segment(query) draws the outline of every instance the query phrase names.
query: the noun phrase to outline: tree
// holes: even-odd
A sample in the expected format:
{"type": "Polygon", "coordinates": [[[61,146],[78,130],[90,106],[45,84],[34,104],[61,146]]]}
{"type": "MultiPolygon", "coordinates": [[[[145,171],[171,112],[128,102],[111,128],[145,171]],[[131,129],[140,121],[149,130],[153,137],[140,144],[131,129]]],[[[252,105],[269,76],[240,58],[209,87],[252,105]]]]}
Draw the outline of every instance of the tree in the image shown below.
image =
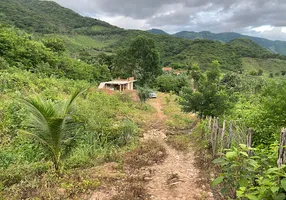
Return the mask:
{"type": "MultiPolygon", "coordinates": [[[[232,105],[229,96],[220,84],[220,78],[219,63],[215,61],[211,63],[211,69],[206,72],[206,77],[198,79],[198,82],[196,90],[188,87],[184,88],[180,94],[181,98],[180,104],[182,105],[185,112],[198,112],[200,117],[205,116],[219,116],[225,113],[232,105]]],[[[196,72],[200,74],[199,70],[195,67],[196,72]]]]}
{"type": "Polygon", "coordinates": [[[176,93],[177,94],[179,94],[180,90],[184,87],[190,85],[188,78],[186,75],[180,75],[168,74],[164,74],[159,76],[156,78],[156,85],[159,91],[164,92],[170,92],[172,91],[176,93]]]}
{"type": "Polygon", "coordinates": [[[202,73],[201,73],[199,65],[196,63],[194,63],[191,68],[191,72],[190,74],[192,78],[194,83],[193,86],[195,89],[198,88],[200,80],[203,78],[202,73]]]}
{"type": "MultiPolygon", "coordinates": [[[[71,109],[72,105],[77,97],[83,92],[78,90],[73,93],[70,99],[60,104],[56,104],[50,100],[44,100],[38,97],[33,98],[26,100],[22,100],[23,104],[29,112],[30,116],[29,117],[28,130],[20,130],[20,132],[24,134],[32,137],[39,141],[47,150],[49,152],[55,167],[56,171],[60,171],[61,161],[62,145],[65,141],[64,139],[68,131],[70,131],[74,124],[71,119],[71,109]]],[[[71,139],[70,137],[66,140],[71,139]]]]}
{"type": "Polygon", "coordinates": [[[241,87],[242,83],[241,77],[237,74],[232,72],[227,72],[223,77],[221,81],[221,84],[225,86],[227,90],[228,89],[235,91],[240,91],[242,86],[241,87]]]}
{"type": "Polygon", "coordinates": [[[254,141],[256,145],[263,144],[269,144],[277,139],[278,134],[280,133],[281,127],[284,127],[286,123],[286,112],[285,114],[286,106],[285,96],[286,90],[285,81],[277,82],[279,83],[273,81],[266,86],[262,90],[261,95],[258,96],[259,100],[259,104],[257,109],[254,109],[248,117],[248,125],[255,129],[254,141]]]}
{"type": "Polygon", "coordinates": [[[63,53],[66,49],[66,47],[64,41],[62,39],[54,37],[48,37],[50,38],[46,38],[42,40],[43,44],[48,48],[52,50],[52,51],[57,53],[61,55],[63,54],[63,53]]]}
{"type": "Polygon", "coordinates": [[[130,53],[128,49],[120,49],[116,54],[116,55],[114,59],[114,65],[112,69],[112,76],[114,77],[118,77],[127,78],[131,76],[135,76],[137,80],[139,78],[136,76],[135,68],[134,70],[135,63],[134,59],[130,53]]]}
{"type": "Polygon", "coordinates": [[[156,48],[153,40],[145,36],[138,36],[131,44],[128,49],[121,50],[117,54],[114,61],[115,65],[113,70],[113,74],[118,75],[123,75],[124,77],[129,76],[134,76],[137,80],[138,85],[142,86],[149,83],[155,79],[159,75],[163,72],[160,66],[160,61],[159,54],[156,48]]]}

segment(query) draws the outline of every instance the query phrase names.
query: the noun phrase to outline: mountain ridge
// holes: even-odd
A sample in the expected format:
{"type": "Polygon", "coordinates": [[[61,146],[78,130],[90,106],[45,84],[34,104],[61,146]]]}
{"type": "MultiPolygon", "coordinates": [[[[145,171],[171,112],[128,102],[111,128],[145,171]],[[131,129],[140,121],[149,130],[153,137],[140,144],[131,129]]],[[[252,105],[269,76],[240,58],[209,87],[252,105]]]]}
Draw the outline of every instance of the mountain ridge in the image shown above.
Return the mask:
{"type": "MultiPolygon", "coordinates": [[[[234,32],[213,33],[209,31],[203,31],[199,32],[191,31],[182,31],[172,34],[168,34],[175,37],[190,39],[204,39],[220,41],[227,43],[235,39],[247,38],[274,53],[278,53],[281,54],[286,55],[286,41],[278,40],[272,40],[264,38],[246,35],[234,32]]],[[[158,32],[165,32],[165,31],[158,29],[155,30],[158,32]]],[[[152,29],[148,31],[156,35],[156,32],[151,31],[152,29]]]]}

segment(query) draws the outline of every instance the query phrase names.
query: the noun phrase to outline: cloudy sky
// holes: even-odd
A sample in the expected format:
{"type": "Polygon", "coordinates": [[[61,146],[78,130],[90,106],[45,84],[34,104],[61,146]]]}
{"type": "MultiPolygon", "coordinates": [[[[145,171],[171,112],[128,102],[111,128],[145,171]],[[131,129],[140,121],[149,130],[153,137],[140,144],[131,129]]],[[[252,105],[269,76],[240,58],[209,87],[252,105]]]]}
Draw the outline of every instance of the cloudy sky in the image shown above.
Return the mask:
{"type": "Polygon", "coordinates": [[[256,36],[263,37],[274,40],[286,40],[286,0],[79,0],[54,0],[63,6],[70,8],[82,15],[97,18],[123,28],[132,29],[141,29],[145,30],[153,28],[158,28],[170,33],[174,33],[182,30],[193,31],[229,32],[231,31],[256,36]]]}

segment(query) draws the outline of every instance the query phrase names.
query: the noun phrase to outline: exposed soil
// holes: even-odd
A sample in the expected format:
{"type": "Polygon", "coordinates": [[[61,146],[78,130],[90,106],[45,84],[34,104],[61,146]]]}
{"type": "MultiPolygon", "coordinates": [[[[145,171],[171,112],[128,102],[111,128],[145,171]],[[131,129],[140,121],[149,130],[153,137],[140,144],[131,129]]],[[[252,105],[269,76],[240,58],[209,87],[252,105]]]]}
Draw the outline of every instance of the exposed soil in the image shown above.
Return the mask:
{"type": "Polygon", "coordinates": [[[191,147],[188,151],[179,151],[170,146],[166,142],[167,134],[168,130],[164,122],[167,117],[162,111],[163,105],[162,98],[148,100],[148,103],[158,111],[152,116],[153,122],[147,126],[148,130],[143,134],[142,143],[155,143],[146,149],[155,147],[149,151],[152,151],[157,148],[160,155],[154,154],[159,158],[160,162],[148,163],[141,159],[152,155],[148,155],[148,151],[144,150],[145,146],[141,147],[132,153],[127,155],[127,164],[130,163],[124,170],[126,174],[126,178],[121,181],[121,186],[106,188],[95,193],[88,199],[99,200],[109,200],[107,199],[118,200],[122,199],[129,200],[143,199],[160,200],[212,200],[214,199],[209,185],[201,176],[201,169],[197,165],[197,160],[194,151],[191,147]],[[147,163],[142,167],[140,163],[147,163]],[[137,154],[142,154],[138,157],[136,157],[137,154]],[[160,156],[163,151],[164,155],[160,156]],[[135,162],[132,164],[132,159],[135,162]],[[137,161],[138,167],[136,164],[137,161]]]}
{"type": "Polygon", "coordinates": [[[147,185],[147,192],[151,195],[151,199],[158,200],[181,199],[179,200],[206,199],[213,199],[211,191],[208,185],[201,184],[201,179],[199,176],[200,172],[199,169],[194,166],[195,158],[194,154],[192,150],[185,152],[178,151],[166,144],[165,138],[167,137],[165,128],[162,122],[166,117],[162,111],[162,104],[159,99],[154,99],[149,101],[149,104],[156,108],[157,112],[156,116],[153,127],[156,127],[158,129],[153,129],[144,134],[144,139],[151,139],[159,141],[165,148],[167,153],[167,157],[162,164],[156,165],[149,167],[150,170],[154,172],[154,174],[151,180],[147,185]]]}

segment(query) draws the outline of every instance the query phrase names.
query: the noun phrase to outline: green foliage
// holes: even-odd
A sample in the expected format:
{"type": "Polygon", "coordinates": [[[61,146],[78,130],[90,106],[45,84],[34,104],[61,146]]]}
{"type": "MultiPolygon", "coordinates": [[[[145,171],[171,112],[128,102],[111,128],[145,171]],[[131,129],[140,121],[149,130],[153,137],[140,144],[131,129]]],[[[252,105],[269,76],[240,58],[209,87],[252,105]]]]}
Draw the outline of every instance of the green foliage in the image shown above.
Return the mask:
{"type": "MultiPolygon", "coordinates": [[[[30,123],[27,115],[27,111],[21,103],[20,105],[17,99],[33,95],[41,96],[53,105],[61,105],[66,98],[77,88],[81,87],[88,88],[92,85],[87,81],[71,80],[66,78],[46,77],[15,68],[7,68],[9,69],[0,71],[0,145],[0,191],[5,193],[5,198],[10,199],[10,194],[17,199],[22,192],[27,189],[18,189],[23,188],[30,187],[29,183],[36,184],[35,190],[38,191],[42,184],[48,184],[44,178],[44,183],[39,182],[42,177],[46,177],[55,170],[51,161],[51,151],[35,139],[24,137],[24,135],[18,133],[18,129],[23,129],[35,133],[33,130],[28,127],[30,123]]],[[[92,88],[88,93],[77,98],[77,103],[73,105],[70,115],[66,122],[68,123],[63,134],[61,146],[61,163],[64,168],[63,175],[72,168],[86,168],[90,166],[94,166],[109,161],[114,161],[119,162],[124,152],[137,140],[138,124],[142,122],[141,115],[150,112],[149,108],[144,111],[140,105],[120,96],[114,95],[111,96],[104,93],[100,93],[92,88]],[[81,122],[76,127],[74,123],[68,122],[81,122]]],[[[51,180],[52,186],[58,180],[54,178],[51,180]]],[[[28,193],[33,197],[38,197],[38,194],[32,193],[28,193]]]]}
{"type": "Polygon", "coordinates": [[[247,199],[251,200],[268,199],[285,199],[285,170],[285,166],[279,168],[275,167],[277,157],[276,153],[278,150],[278,146],[275,142],[270,149],[248,149],[245,145],[241,145],[237,148],[233,148],[226,153],[222,158],[218,158],[212,162],[216,164],[220,165],[222,169],[222,173],[218,178],[213,181],[213,186],[220,184],[222,184],[222,188],[221,191],[232,198],[237,199],[247,199]],[[250,150],[253,152],[254,156],[249,156],[246,152],[250,150]],[[283,178],[279,184],[278,180],[279,178],[283,178]]]}
{"type": "Polygon", "coordinates": [[[210,63],[214,60],[218,60],[221,65],[221,68],[224,69],[235,71],[237,71],[241,70],[242,65],[241,61],[240,56],[236,54],[235,50],[232,49],[228,46],[220,42],[211,41],[207,40],[193,40],[195,41],[190,41],[190,44],[183,51],[178,54],[173,56],[170,60],[170,61],[178,63],[181,63],[185,65],[184,69],[185,68],[186,68],[188,62],[194,63],[198,63],[201,68],[204,69],[208,69],[209,67],[209,63],[210,63]]]}
{"type": "Polygon", "coordinates": [[[285,126],[286,120],[285,112],[286,106],[284,99],[284,95],[286,91],[285,83],[284,81],[280,83],[273,83],[268,86],[262,91],[261,98],[261,104],[259,112],[253,114],[251,119],[252,123],[251,125],[255,128],[256,132],[255,137],[255,144],[268,144],[272,142],[277,136],[280,132],[281,127],[285,126]]]}
{"type": "Polygon", "coordinates": [[[194,79],[197,86],[196,90],[189,88],[185,88],[182,90],[180,103],[183,107],[183,110],[187,112],[198,112],[199,116],[219,116],[225,114],[231,107],[231,102],[234,99],[229,98],[227,91],[222,89],[224,88],[220,84],[220,76],[219,65],[218,61],[213,61],[211,65],[211,70],[206,72],[206,77],[201,76],[198,69],[193,69],[197,72],[191,74],[195,74],[194,79]]]}
{"type": "MultiPolygon", "coordinates": [[[[260,46],[265,48],[272,52],[277,52],[281,54],[286,54],[285,43],[284,41],[272,41],[264,38],[260,38],[251,36],[243,35],[236,33],[232,32],[218,33],[212,33],[208,31],[197,32],[187,31],[181,31],[183,32],[176,33],[174,36],[182,38],[195,39],[199,38],[204,39],[219,41],[227,43],[227,42],[238,43],[242,43],[238,45],[243,47],[243,44],[246,45],[253,45],[254,50],[257,49],[259,50],[259,48],[254,46],[256,46],[254,42],[260,45],[260,46]]],[[[250,52],[250,54],[246,55],[247,57],[253,54],[253,52],[250,52]]],[[[242,48],[241,51],[243,50],[242,48]]],[[[246,52],[241,52],[244,53],[246,52]]]]}
{"type": "Polygon", "coordinates": [[[65,45],[62,39],[53,37],[48,37],[50,38],[46,38],[42,40],[43,44],[48,48],[50,49],[54,52],[59,53],[57,54],[62,54],[66,49],[65,45]]]}
{"type": "Polygon", "coordinates": [[[30,114],[29,122],[27,125],[29,131],[20,130],[20,133],[30,136],[34,138],[44,146],[47,148],[51,155],[54,166],[57,171],[60,170],[60,162],[62,154],[62,147],[63,143],[68,142],[72,139],[70,134],[68,137],[66,134],[72,132],[72,128],[75,128],[75,124],[71,120],[70,110],[73,103],[78,95],[81,94],[80,89],[73,94],[69,100],[65,102],[60,105],[55,105],[52,101],[48,100],[46,101],[40,98],[35,98],[22,101],[30,114]]]}
{"type": "Polygon", "coordinates": [[[275,56],[271,52],[264,48],[260,46],[256,43],[248,39],[236,39],[231,41],[227,44],[231,47],[229,48],[233,48],[237,54],[243,57],[254,57],[252,58],[258,57],[260,58],[266,56],[275,56]]]}
{"type": "Polygon", "coordinates": [[[34,73],[39,73],[43,74],[47,76],[67,77],[73,79],[78,79],[92,81],[99,81],[106,78],[111,76],[108,70],[98,64],[98,65],[93,66],[77,60],[67,57],[61,55],[64,48],[62,43],[56,39],[44,40],[44,43],[48,46],[46,47],[43,43],[31,40],[31,36],[26,34],[22,32],[18,33],[16,29],[3,27],[0,26],[0,49],[0,56],[6,60],[7,62],[2,61],[2,65],[7,67],[7,63],[12,66],[30,71],[34,73]]]}
{"type": "Polygon", "coordinates": [[[56,33],[54,32],[65,33],[71,32],[74,30],[82,27],[97,26],[101,27],[114,28],[107,23],[91,18],[83,17],[71,10],[63,7],[52,1],[25,0],[2,0],[0,6],[1,14],[0,23],[7,23],[30,32],[47,33],[56,33]]]}
{"type": "Polygon", "coordinates": [[[150,92],[152,92],[151,89],[146,86],[142,87],[138,87],[137,89],[139,98],[141,102],[141,103],[145,103],[149,97],[150,92]]]}
{"type": "Polygon", "coordinates": [[[240,91],[242,88],[242,80],[241,75],[240,77],[237,73],[229,72],[227,73],[223,76],[223,77],[221,81],[221,85],[222,84],[229,90],[236,91],[240,91]]]}
{"type": "Polygon", "coordinates": [[[113,69],[113,73],[117,76],[124,76],[122,77],[130,76],[134,76],[137,80],[139,85],[143,85],[151,82],[156,77],[161,74],[160,60],[158,51],[156,49],[155,44],[153,40],[147,37],[143,36],[138,36],[130,45],[128,49],[122,50],[118,52],[115,58],[114,63],[115,67],[113,69]]]}
{"type": "Polygon", "coordinates": [[[179,93],[183,87],[186,87],[190,85],[188,78],[186,75],[180,75],[168,74],[164,74],[162,75],[157,77],[156,80],[156,86],[160,92],[170,92],[172,91],[176,93],[176,94],[180,94],[179,93]]]}
{"type": "Polygon", "coordinates": [[[198,62],[203,69],[208,69],[211,61],[216,59],[219,60],[222,69],[234,71],[240,71],[245,58],[244,56],[250,57],[255,60],[250,66],[256,68],[256,61],[262,64],[264,70],[268,68],[284,67],[283,63],[277,64],[286,58],[278,54],[274,54],[258,46],[255,42],[271,50],[276,49],[274,52],[281,52],[285,53],[285,48],[280,41],[272,41],[249,37],[252,41],[245,39],[235,39],[243,37],[240,35],[232,36],[234,33],[224,33],[229,36],[214,35],[208,32],[198,33],[181,33],[175,36],[190,38],[197,40],[192,40],[177,38],[167,34],[154,34],[144,31],[120,29],[102,21],[91,18],[81,16],[73,11],[62,7],[55,2],[32,0],[10,0],[12,1],[4,0],[0,6],[1,14],[0,23],[10,24],[11,25],[29,32],[44,34],[50,34],[46,37],[56,37],[64,40],[68,50],[67,54],[77,57],[82,50],[90,52],[95,55],[102,52],[109,53],[114,53],[123,47],[127,48],[137,36],[143,35],[153,39],[157,49],[161,56],[162,64],[171,66],[175,68],[186,68],[190,62],[198,62]],[[230,43],[225,44],[221,42],[198,39],[196,38],[203,38],[217,41],[217,37],[222,41],[230,43]],[[225,36],[228,39],[224,41],[225,36]],[[274,45],[273,43],[279,43],[274,45]]]}
{"type": "Polygon", "coordinates": [[[257,75],[260,76],[264,75],[263,74],[263,70],[262,69],[258,69],[257,75]]]}

